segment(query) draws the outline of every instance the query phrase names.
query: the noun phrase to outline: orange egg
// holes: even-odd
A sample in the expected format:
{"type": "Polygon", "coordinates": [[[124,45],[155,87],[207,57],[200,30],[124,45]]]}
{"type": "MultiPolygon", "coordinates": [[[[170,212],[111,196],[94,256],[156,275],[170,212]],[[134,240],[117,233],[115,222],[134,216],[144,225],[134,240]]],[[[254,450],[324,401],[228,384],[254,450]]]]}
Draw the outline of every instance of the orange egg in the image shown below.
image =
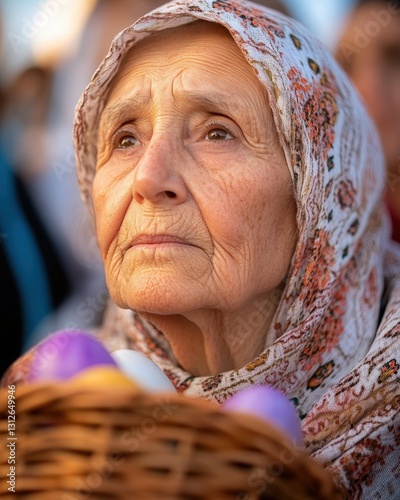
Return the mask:
{"type": "Polygon", "coordinates": [[[118,369],[111,366],[104,365],[102,366],[98,365],[84,370],[80,372],[75,376],[70,379],[71,383],[76,384],[82,387],[118,388],[118,387],[125,388],[137,389],[138,391],[143,390],[141,387],[126,376],[118,369]]]}

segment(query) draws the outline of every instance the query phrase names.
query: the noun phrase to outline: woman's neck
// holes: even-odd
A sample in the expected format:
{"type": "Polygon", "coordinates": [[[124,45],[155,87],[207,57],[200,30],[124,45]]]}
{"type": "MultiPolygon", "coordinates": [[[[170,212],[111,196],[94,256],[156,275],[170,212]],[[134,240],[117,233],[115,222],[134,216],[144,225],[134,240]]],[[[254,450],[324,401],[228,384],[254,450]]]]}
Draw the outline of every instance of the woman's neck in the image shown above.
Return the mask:
{"type": "Polygon", "coordinates": [[[196,311],[186,315],[156,315],[148,313],[141,313],[142,317],[153,324],[157,329],[163,333],[169,342],[173,353],[180,366],[188,372],[196,376],[216,375],[231,370],[241,368],[263,352],[263,350],[275,340],[272,332],[268,332],[278,304],[281,292],[274,291],[268,296],[258,297],[238,311],[233,312],[209,311],[196,311]]]}

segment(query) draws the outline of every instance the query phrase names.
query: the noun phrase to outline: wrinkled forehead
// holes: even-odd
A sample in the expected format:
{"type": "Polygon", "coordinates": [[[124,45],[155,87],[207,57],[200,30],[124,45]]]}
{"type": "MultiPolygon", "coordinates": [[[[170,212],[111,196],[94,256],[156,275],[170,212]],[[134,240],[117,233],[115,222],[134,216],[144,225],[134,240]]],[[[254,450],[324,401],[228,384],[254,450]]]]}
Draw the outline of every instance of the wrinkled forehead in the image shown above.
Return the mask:
{"type": "Polygon", "coordinates": [[[133,111],[141,115],[150,113],[150,103],[156,100],[156,89],[159,102],[157,108],[165,101],[167,88],[172,94],[178,110],[185,104],[190,105],[198,111],[207,109],[221,112],[223,114],[234,114],[236,118],[254,122],[253,126],[268,126],[268,133],[275,134],[267,92],[227,29],[215,23],[197,21],[190,24],[154,33],[138,43],[127,52],[111,84],[100,119],[99,128],[99,142],[103,136],[103,129],[133,111]],[[252,114],[248,113],[253,102],[257,102],[252,114]]]}
{"type": "Polygon", "coordinates": [[[234,62],[239,65],[263,88],[256,76],[256,74],[229,32],[224,26],[206,21],[196,20],[191,23],[155,32],[141,40],[126,52],[116,73],[111,82],[104,101],[106,108],[117,88],[134,73],[135,67],[140,65],[153,73],[160,69],[158,77],[162,79],[162,72],[172,64],[178,62],[182,70],[189,66],[194,67],[199,66],[199,55],[200,47],[209,54],[209,61],[207,66],[211,67],[216,65],[220,66],[224,64],[224,53],[234,58],[234,62]],[[217,63],[213,56],[217,50],[221,58],[217,63]],[[163,65],[159,69],[160,61],[163,65]]]}
{"type": "Polygon", "coordinates": [[[135,58],[138,53],[151,56],[154,50],[159,49],[163,49],[167,57],[172,50],[175,51],[197,45],[197,39],[201,38],[210,42],[210,51],[213,44],[223,44],[235,46],[239,55],[244,58],[240,50],[228,29],[222,25],[205,20],[198,20],[194,19],[191,22],[174,27],[168,27],[150,33],[127,50],[123,56],[121,63],[115,77],[124,69],[129,61],[135,58]]]}

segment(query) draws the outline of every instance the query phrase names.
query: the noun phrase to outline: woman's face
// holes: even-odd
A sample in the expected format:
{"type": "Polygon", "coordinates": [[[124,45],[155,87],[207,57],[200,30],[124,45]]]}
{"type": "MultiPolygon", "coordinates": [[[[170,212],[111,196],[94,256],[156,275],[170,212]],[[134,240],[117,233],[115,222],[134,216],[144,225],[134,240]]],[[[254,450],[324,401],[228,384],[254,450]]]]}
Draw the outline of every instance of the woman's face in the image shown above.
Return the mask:
{"type": "Polygon", "coordinates": [[[101,118],[98,145],[98,159],[93,191],[97,233],[111,296],[118,305],[138,311],[160,314],[182,314],[200,310],[219,310],[234,311],[260,296],[266,296],[279,287],[288,270],[296,241],[295,207],[288,168],[278,139],[266,93],[231,37],[222,27],[202,22],[152,35],[133,48],[116,77],[101,118]]]}

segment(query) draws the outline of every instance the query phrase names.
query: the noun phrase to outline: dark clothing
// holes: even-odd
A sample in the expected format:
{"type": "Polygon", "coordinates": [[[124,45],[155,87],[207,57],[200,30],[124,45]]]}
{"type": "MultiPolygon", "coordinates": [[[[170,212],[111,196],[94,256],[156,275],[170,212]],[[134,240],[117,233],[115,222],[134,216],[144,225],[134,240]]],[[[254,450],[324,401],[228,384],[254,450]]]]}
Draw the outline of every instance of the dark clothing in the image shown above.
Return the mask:
{"type": "Polygon", "coordinates": [[[70,285],[54,245],[42,224],[23,184],[8,164],[6,156],[0,152],[0,211],[0,267],[1,271],[0,286],[0,330],[1,338],[0,361],[0,377],[13,361],[21,355],[24,346],[38,323],[48,314],[55,310],[70,292],[70,285]]]}
{"type": "Polygon", "coordinates": [[[392,223],[392,239],[400,243],[400,219],[399,215],[397,215],[390,205],[388,205],[389,211],[391,217],[392,223]]]}

